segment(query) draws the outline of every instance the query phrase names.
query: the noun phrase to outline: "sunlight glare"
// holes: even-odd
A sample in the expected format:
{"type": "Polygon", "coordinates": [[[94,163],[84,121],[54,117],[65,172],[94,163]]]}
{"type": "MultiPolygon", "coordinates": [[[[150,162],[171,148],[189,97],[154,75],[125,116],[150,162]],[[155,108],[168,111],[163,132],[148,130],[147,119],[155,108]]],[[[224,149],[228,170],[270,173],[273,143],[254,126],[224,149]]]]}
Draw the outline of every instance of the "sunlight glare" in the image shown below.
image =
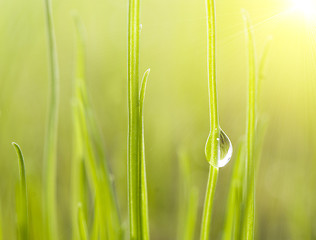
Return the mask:
{"type": "Polygon", "coordinates": [[[309,18],[311,18],[315,17],[316,13],[316,0],[293,0],[293,5],[294,3],[293,9],[301,13],[305,16],[309,18]]]}

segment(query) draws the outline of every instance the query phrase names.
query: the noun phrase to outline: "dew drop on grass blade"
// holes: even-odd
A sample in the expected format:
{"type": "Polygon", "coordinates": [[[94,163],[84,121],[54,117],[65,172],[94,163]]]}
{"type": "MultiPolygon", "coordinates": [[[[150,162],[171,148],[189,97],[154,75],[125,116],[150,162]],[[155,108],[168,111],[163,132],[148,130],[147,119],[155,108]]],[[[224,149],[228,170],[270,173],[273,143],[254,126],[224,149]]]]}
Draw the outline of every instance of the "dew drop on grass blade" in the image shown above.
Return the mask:
{"type": "Polygon", "coordinates": [[[211,155],[212,144],[211,135],[209,135],[209,137],[207,141],[205,151],[206,155],[206,159],[213,167],[217,167],[220,168],[225,166],[230,160],[232,156],[233,151],[233,147],[231,142],[229,138],[221,128],[220,131],[220,137],[216,139],[218,141],[219,149],[218,155],[220,155],[216,158],[212,158],[211,155]]]}
{"type": "Polygon", "coordinates": [[[219,168],[225,166],[231,158],[232,150],[231,142],[225,133],[220,129],[217,98],[217,91],[216,82],[217,78],[216,71],[216,33],[215,0],[206,0],[206,9],[207,31],[207,67],[208,77],[209,97],[210,119],[210,132],[205,147],[205,152],[206,158],[209,163],[209,173],[202,218],[200,238],[202,240],[208,240],[210,233],[212,211],[216,185],[219,168]]]}

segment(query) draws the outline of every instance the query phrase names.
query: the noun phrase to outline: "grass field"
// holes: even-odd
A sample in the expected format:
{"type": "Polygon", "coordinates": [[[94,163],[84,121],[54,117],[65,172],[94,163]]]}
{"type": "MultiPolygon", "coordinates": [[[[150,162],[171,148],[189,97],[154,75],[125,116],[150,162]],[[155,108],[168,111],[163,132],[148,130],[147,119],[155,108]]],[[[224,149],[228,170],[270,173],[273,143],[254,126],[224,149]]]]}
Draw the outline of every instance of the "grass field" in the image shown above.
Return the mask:
{"type": "Polygon", "coordinates": [[[316,153],[315,149],[316,91],[316,1],[272,0],[171,0],[150,1],[138,0],[92,1],[58,0],[17,0],[0,2],[0,240],[23,239],[46,240],[109,239],[154,240],[227,239],[316,239],[316,153]]]}

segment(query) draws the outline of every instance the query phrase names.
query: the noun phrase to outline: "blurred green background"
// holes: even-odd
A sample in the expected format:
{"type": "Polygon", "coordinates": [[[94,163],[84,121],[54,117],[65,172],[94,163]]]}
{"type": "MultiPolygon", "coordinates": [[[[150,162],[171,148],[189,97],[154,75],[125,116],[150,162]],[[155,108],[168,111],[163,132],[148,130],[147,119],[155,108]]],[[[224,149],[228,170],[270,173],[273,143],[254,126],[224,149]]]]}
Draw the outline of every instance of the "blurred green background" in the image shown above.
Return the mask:
{"type": "MultiPolygon", "coordinates": [[[[236,150],[246,128],[247,78],[247,61],[241,7],[249,11],[254,27],[258,59],[260,59],[267,37],[273,36],[260,95],[259,104],[260,117],[268,124],[259,168],[257,173],[256,202],[256,239],[316,239],[316,200],[315,129],[316,111],[315,24],[300,13],[290,11],[292,0],[217,0],[217,32],[218,46],[217,53],[219,109],[221,127],[231,139],[236,150]]],[[[145,138],[149,199],[149,216],[152,240],[175,239],[177,226],[177,214],[179,181],[178,150],[183,148],[190,155],[192,178],[199,191],[199,216],[203,204],[208,167],[204,154],[204,147],[209,130],[209,122],[206,59],[206,24],[204,0],[142,0],[141,5],[141,73],[150,67],[151,73],[147,89],[144,114],[145,122],[145,138]]],[[[58,153],[58,211],[61,239],[71,239],[71,204],[72,104],[75,46],[73,21],[70,14],[73,9],[77,10],[86,28],[87,48],[87,84],[93,107],[103,134],[108,160],[112,170],[123,222],[127,226],[127,27],[128,0],[108,0],[53,0],[53,6],[61,79],[61,90],[58,153]]],[[[42,223],[42,214],[39,207],[42,203],[43,153],[49,86],[45,21],[42,0],[14,1],[0,1],[0,199],[4,239],[16,239],[15,189],[18,178],[18,167],[15,153],[11,145],[12,140],[20,144],[25,155],[32,222],[42,223]]],[[[220,239],[225,219],[225,212],[233,159],[230,164],[221,169],[215,197],[212,231],[212,239],[220,239]]],[[[33,229],[36,239],[41,239],[40,230],[33,229]]]]}

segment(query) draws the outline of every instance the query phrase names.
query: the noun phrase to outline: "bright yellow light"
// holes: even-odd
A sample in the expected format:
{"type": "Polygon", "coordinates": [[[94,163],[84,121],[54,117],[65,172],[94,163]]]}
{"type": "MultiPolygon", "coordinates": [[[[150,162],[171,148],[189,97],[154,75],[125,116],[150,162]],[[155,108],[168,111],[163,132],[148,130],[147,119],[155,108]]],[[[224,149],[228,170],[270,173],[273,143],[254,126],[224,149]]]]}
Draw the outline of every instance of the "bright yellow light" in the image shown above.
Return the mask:
{"type": "Polygon", "coordinates": [[[293,9],[296,11],[298,11],[305,15],[306,17],[311,18],[315,17],[316,15],[316,0],[293,0],[294,5],[293,9]]]}

